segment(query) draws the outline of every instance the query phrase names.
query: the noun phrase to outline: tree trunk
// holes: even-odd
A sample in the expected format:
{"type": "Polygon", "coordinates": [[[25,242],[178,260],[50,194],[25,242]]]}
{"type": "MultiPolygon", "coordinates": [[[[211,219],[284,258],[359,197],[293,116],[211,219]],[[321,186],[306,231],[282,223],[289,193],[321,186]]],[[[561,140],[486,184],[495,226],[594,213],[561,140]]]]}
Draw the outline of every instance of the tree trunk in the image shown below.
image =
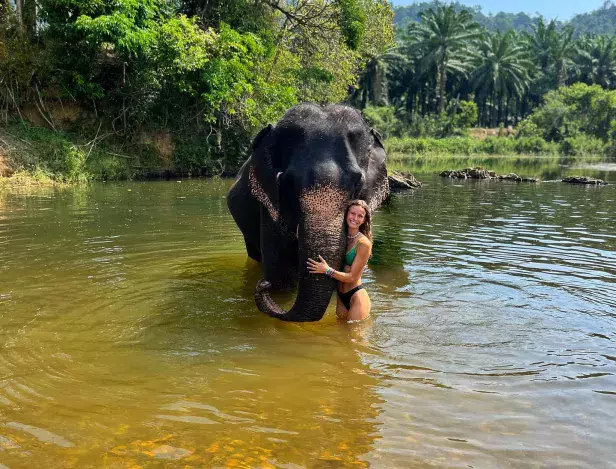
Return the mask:
{"type": "Polygon", "coordinates": [[[444,99],[445,87],[446,75],[444,63],[439,64],[439,114],[442,114],[444,110],[444,99]]]}
{"type": "Polygon", "coordinates": [[[361,105],[360,109],[365,109],[367,104],[368,92],[368,90],[363,90],[361,96],[361,105]]]}
{"type": "Polygon", "coordinates": [[[24,4],[24,0],[15,0],[16,15],[18,23],[19,23],[20,27],[23,27],[23,16],[24,4]]]}
{"type": "Polygon", "coordinates": [[[564,64],[562,60],[558,60],[556,63],[557,81],[557,86],[558,88],[565,85],[564,81],[565,81],[563,76],[564,74],[564,64]]]}
{"type": "Polygon", "coordinates": [[[22,24],[27,36],[30,40],[34,40],[36,36],[37,28],[37,15],[36,0],[22,0],[23,4],[22,15],[22,24]]]}
{"type": "Polygon", "coordinates": [[[496,92],[494,91],[493,90],[491,104],[492,105],[491,114],[491,127],[494,128],[497,126],[497,111],[498,113],[497,107],[496,92]]]}

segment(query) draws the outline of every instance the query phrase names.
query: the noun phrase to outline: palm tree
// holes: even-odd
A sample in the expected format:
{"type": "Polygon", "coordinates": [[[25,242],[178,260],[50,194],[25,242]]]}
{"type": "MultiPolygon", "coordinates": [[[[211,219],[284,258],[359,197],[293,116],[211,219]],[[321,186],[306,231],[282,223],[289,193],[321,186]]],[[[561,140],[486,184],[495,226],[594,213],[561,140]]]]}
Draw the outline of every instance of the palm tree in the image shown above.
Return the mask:
{"type": "Polygon", "coordinates": [[[533,33],[530,37],[530,45],[537,64],[541,70],[545,73],[550,65],[552,57],[552,46],[556,29],[556,23],[553,19],[546,27],[546,25],[542,17],[540,17],[536,25],[532,27],[533,29],[533,33]]]}
{"type": "Polygon", "coordinates": [[[565,85],[567,74],[567,67],[573,64],[573,57],[575,57],[578,52],[578,46],[577,42],[573,37],[574,31],[573,27],[567,26],[560,31],[554,32],[553,37],[551,51],[556,70],[556,78],[558,87],[565,85]]]}
{"type": "Polygon", "coordinates": [[[373,105],[377,106],[388,105],[388,77],[390,69],[404,62],[406,57],[399,52],[400,47],[396,46],[388,49],[384,52],[373,56],[367,60],[365,68],[360,74],[358,82],[359,90],[357,94],[361,97],[360,102],[360,108],[364,109],[368,101],[373,105]]]}
{"type": "Polygon", "coordinates": [[[578,54],[575,60],[577,66],[579,79],[588,84],[596,83],[605,88],[613,89],[616,85],[616,37],[612,36],[602,35],[597,37],[584,37],[579,40],[578,45],[578,54]]]}
{"type": "Polygon", "coordinates": [[[597,38],[594,56],[596,60],[596,67],[593,79],[595,83],[597,83],[604,87],[612,89],[616,86],[616,37],[612,36],[602,35],[597,38]]]}
{"type": "Polygon", "coordinates": [[[526,49],[512,30],[503,35],[499,33],[487,34],[479,46],[481,62],[471,75],[471,82],[484,109],[488,96],[491,100],[492,106],[492,126],[496,126],[497,120],[501,121],[503,108],[503,97],[520,99],[528,89],[530,82],[529,71],[532,65],[526,49]]]}
{"type": "Polygon", "coordinates": [[[479,25],[473,21],[473,15],[464,9],[458,14],[453,5],[446,6],[438,5],[436,9],[430,8],[420,14],[421,22],[410,27],[409,34],[415,39],[416,45],[422,52],[424,61],[436,64],[436,70],[439,93],[439,112],[442,113],[444,109],[444,99],[447,73],[464,74],[468,73],[470,65],[469,57],[472,56],[472,47],[475,41],[480,35],[479,25]]]}

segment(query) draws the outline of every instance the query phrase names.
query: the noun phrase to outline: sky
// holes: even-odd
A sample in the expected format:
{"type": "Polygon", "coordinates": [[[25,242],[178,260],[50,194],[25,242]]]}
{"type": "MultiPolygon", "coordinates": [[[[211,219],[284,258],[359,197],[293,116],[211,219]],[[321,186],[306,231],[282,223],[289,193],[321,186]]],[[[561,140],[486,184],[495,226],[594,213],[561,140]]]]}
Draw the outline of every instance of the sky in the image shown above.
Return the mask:
{"type": "MultiPolygon", "coordinates": [[[[589,12],[602,6],[604,0],[588,0],[584,1],[576,0],[519,0],[507,2],[500,0],[458,0],[463,4],[471,6],[481,6],[483,14],[496,13],[500,11],[515,13],[524,12],[530,15],[540,14],[549,19],[555,18],[562,21],[571,19],[576,14],[589,12]]],[[[405,6],[414,3],[414,0],[393,0],[394,6],[405,6]]]]}

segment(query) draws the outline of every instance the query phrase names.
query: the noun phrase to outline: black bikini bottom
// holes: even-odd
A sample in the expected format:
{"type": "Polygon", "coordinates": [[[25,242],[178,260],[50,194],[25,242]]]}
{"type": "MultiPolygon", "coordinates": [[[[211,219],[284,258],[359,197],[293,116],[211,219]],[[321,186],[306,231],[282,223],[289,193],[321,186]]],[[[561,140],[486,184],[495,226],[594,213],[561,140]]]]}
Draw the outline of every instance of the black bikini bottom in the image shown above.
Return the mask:
{"type": "Polygon", "coordinates": [[[337,291],[338,296],[340,300],[347,310],[350,310],[350,302],[353,295],[358,291],[365,288],[361,285],[355,287],[347,292],[343,293],[339,291],[337,291]]]}

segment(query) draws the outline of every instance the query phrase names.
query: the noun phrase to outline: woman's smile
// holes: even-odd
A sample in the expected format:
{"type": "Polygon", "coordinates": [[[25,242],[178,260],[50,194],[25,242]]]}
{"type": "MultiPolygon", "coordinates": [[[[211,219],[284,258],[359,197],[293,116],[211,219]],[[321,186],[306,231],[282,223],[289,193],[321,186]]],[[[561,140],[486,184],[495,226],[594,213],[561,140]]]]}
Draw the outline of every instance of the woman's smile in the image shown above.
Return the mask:
{"type": "Polygon", "coordinates": [[[363,208],[358,206],[352,206],[348,213],[347,218],[347,222],[349,226],[355,228],[359,228],[365,219],[365,213],[363,208]]]}

